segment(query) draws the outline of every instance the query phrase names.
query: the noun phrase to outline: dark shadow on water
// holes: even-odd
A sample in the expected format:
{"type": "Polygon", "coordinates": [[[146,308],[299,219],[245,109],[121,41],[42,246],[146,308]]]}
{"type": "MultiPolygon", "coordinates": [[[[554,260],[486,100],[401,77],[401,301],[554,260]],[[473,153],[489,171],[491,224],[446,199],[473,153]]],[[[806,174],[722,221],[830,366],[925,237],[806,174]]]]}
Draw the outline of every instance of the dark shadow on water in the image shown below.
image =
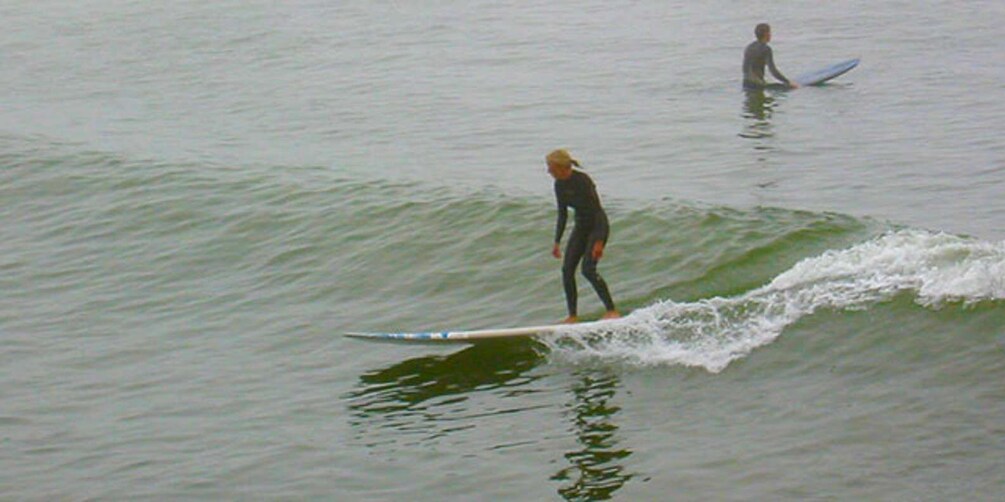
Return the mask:
{"type": "MultiPolygon", "coordinates": [[[[738,136],[750,142],[757,165],[767,168],[772,167],[773,155],[776,149],[774,124],[772,120],[776,107],[784,97],[787,91],[756,89],[744,89],[744,100],[741,115],[744,119],[744,126],[738,136]]],[[[754,186],[758,191],[773,189],[778,183],[777,179],[770,178],[754,180],[754,186]]],[[[774,175],[775,171],[764,171],[769,176],[774,175]]]]}
{"type": "Polygon", "coordinates": [[[774,136],[773,126],[771,120],[777,100],[771,93],[761,89],[744,89],[745,98],[742,115],[747,121],[743,131],[738,135],[743,138],[754,139],[770,138],[774,136]]]}
{"type": "Polygon", "coordinates": [[[517,341],[473,345],[448,355],[432,355],[405,360],[382,369],[372,371],[361,375],[359,388],[349,394],[349,398],[356,401],[349,407],[362,416],[406,410],[421,406],[432,399],[461,394],[475,390],[485,390],[527,381],[520,376],[538,364],[541,358],[530,342],[517,341]]]}
{"type": "Polygon", "coordinates": [[[572,387],[573,401],[568,405],[569,415],[575,428],[577,442],[579,446],[576,450],[567,452],[564,456],[570,465],[552,476],[553,480],[564,481],[564,486],[557,491],[565,500],[603,500],[609,498],[634,476],[626,472],[622,461],[633,453],[622,445],[617,433],[619,428],[614,420],[620,409],[610,403],[619,385],[617,377],[611,374],[599,371],[585,371],[579,375],[581,379],[572,387]]]}
{"type": "MultiPolygon", "coordinates": [[[[514,397],[514,403],[520,403],[519,395],[529,391],[528,384],[541,377],[529,373],[544,360],[536,343],[522,340],[471,346],[447,355],[431,355],[409,359],[360,375],[358,387],[345,395],[351,415],[350,423],[371,446],[383,444],[413,448],[455,432],[473,428],[480,417],[522,410],[518,408],[505,410],[498,406],[483,411],[464,402],[475,393],[503,389],[502,397],[514,397]]],[[[577,447],[561,454],[566,466],[548,478],[563,483],[557,493],[566,500],[607,500],[633,477],[622,463],[632,453],[618,436],[619,427],[614,420],[621,409],[610,403],[621,383],[616,376],[602,369],[584,369],[578,371],[564,414],[570,422],[577,447]]],[[[525,438],[532,444],[534,438],[525,438]]]]}

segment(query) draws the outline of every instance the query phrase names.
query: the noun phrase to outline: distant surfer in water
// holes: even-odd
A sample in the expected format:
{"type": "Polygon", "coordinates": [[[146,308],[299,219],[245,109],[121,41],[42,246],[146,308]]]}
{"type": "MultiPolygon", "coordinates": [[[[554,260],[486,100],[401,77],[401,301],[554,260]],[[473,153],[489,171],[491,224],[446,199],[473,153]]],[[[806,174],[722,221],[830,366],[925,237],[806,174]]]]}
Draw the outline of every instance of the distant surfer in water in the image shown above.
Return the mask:
{"type": "Polygon", "coordinates": [[[767,66],[774,77],[791,88],[798,88],[799,84],[786,78],[775,66],[772,49],[768,44],[771,40],[771,27],[764,22],[755,26],[755,35],[757,39],[746,47],[742,64],[743,76],[743,88],[748,89],[763,89],[768,85],[765,80],[765,66],[767,66]]]}
{"type": "Polygon", "coordinates": [[[562,322],[573,323],[578,321],[577,308],[578,297],[575,276],[576,267],[582,262],[582,274],[591,284],[604,304],[606,309],[603,319],[620,318],[606,283],[597,271],[597,263],[602,257],[609,234],[609,224],[592,179],[583,171],[573,169],[573,165],[579,168],[579,163],[565,150],[559,148],[546,156],[548,172],[555,180],[554,187],[558,209],[557,222],[552,255],[556,258],[562,258],[560,243],[567,221],[568,207],[575,209],[575,224],[567,243],[562,269],[563,283],[569,316],[562,322]]]}

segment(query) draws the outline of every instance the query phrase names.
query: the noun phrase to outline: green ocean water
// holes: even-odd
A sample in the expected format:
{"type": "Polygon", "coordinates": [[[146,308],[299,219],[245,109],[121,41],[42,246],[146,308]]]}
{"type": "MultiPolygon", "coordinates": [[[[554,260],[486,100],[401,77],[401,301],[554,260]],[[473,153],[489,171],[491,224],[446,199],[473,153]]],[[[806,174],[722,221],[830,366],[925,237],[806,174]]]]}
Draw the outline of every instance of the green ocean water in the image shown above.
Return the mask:
{"type": "MultiPolygon", "coordinates": [[[[181,3],[157,6],[125,2],[11,3],[0,8],[9,25],[0,44],[9,61],[0,102],[0,499],[131,499],[600,500],[998,499],[1005,491],[1000,472],[1005,464],[1005,247],[1001,190],[1005,145],[997,133],[1003,73],[998,2],[936,2],[912,18],[898,4],[854,2],[852,6],[719,2],[698,5],[650,3],[527,6],[492,3],[181,3]],[[598,184],[613,232],[600,268],[626,318],[597,329],[570,327],[554,339],[443,347],[372,344],[342,337],[347,331],[418,331],[538,325],[565,317],[558,262],[550,254],[556,208],[542,156],[559,145],[570,148],[598,184]],[[788,74],[823,60],[862,56],[862,66],[824,87],[747,97],[738,88],[738,56],[754,24],[766,18],[776,27],[776,58],[788,74]],[[957,35],[933,45],[933,26],[957,35]]],[[[597,318],[603,306],[580,279],[581,313],[597,318]]]]}

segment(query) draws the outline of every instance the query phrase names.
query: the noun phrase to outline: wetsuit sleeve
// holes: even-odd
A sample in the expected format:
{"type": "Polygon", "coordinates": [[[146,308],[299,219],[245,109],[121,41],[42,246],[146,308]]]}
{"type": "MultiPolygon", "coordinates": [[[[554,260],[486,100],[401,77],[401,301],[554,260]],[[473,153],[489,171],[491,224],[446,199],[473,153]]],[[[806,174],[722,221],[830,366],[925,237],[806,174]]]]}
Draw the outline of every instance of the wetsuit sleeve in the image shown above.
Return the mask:
{"type": "Polygon", "coordinates": [[[787,84],[791,84],[788,78],[783,75],[776,67],[773,58],[773,52],[771,48],[767,46],[767,56],[766,60],[770,71],[775,78],[787,84]]]}
{"type": "Polygon", "coordinates": [[[556,186],[557,214],[557,218],[554,242],[559,243],[566,227],[568,215],[568,205],[564,202],[561,199],[558,195],[558,191],[556,186]]]}
{"type": "Polygon", "coordinates": [[[590,241],[601,240],[606,242],[609,231],[609,223],[606,214],[601,205],[599,196],[596,189],[595,185],[588,177],[586,180],[586,187],[584,187],[587,191],[591,211],[594,215],[594,221],[593,228],[590,233],[590,241]]]}

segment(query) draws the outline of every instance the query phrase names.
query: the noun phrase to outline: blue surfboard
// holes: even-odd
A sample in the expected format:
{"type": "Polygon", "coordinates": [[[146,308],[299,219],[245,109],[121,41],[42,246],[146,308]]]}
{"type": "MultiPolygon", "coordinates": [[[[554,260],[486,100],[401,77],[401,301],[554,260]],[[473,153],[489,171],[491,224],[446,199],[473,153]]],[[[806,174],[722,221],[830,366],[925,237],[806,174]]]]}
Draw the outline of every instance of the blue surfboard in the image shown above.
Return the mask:
{"type": "Polygon", "coordinates": [[[807,86],[820,85],[845,73],[856,67],[859,63],[861,59],[855,58],[828,66],[799,76],[793,80],[801,86],[807,86]]]}

